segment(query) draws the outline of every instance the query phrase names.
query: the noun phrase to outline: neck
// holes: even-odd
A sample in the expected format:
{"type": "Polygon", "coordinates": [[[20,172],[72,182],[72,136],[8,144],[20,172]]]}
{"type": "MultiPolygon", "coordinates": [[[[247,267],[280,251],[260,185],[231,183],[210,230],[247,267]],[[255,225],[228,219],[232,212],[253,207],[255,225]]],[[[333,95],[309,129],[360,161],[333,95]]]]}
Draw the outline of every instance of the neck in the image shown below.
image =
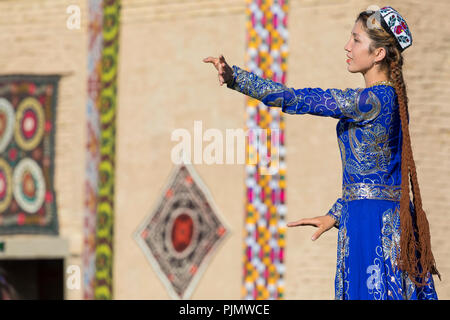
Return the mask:
{"type": "Polygon", "coordinates": [[[371,86],[375,83],[382,81],[389,81],[389,79],[386,74],[387,73],[381,72],[379,71],[377,67],[376,69],[374,65],[372,68],[363,73],[364,78],[366,87],[370,87],[371,86]]]}

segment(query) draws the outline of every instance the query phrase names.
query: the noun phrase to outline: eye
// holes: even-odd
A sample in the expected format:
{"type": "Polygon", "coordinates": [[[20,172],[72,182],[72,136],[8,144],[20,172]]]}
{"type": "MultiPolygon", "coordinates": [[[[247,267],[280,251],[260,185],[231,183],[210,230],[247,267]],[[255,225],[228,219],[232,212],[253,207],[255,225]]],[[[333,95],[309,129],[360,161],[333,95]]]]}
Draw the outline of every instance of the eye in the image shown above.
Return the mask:
{"type": "Polygon", "coordinates": [[[358,42],[360,41],[356,39],[353,41],[358,42]]]}

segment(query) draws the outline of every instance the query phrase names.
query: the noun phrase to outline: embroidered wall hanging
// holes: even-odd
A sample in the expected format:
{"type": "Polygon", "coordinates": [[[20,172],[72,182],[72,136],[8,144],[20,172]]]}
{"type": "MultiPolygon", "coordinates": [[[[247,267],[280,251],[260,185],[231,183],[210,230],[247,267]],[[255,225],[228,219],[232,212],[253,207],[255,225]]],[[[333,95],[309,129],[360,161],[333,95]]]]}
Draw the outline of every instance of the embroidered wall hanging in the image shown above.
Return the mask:
{"type": "Polygon", "coordinates": [[[208,191],[201,181],[191,165],[183,164],[175,168],[163,193],[151,215],[142,223],[135,233],[134,237],[173,299],[188,299],[191,295],[219,244],[229,233],[229,229],[219,214],[208,191]]]}
{"type": "MultiPolygon", "coordinates": [[[[245,213],[243,282],[242,291],[243,299],[251,300],[256,299],[284,299],[284,255],[286,230],[285,226],[286,208],[285,202],[286,174],[284,138],[285,120],[279,108],[270,108],[258,100],[246,97],[247,104],[246,111],[246,122],[249,132],[266,132],[267,136],[266,143],[261,139],[250,136],[246,151],[252,161],[251,156],[258,150],[258,156],[275,154],[279,154],[279,161],[275,174],[262,174],[258,159],[257,165],[246,164],[246,209],[245,213]]],[[[285,84],[287,66],[288,49],[287,45],[288,33],[287,27],[288,7],[288,0],[247,0],[247,47],[246,58],[247,70],[265,78],[285,84]]]]}
{"type": "Polygon", "coordinates": [[[54,187],[54,155],[56,107],[60,75],[45,76],[27,75],[7,75],[0,77],[0,234],[43,234],[58,235],[58,224],[56,198],[54,187]]]}

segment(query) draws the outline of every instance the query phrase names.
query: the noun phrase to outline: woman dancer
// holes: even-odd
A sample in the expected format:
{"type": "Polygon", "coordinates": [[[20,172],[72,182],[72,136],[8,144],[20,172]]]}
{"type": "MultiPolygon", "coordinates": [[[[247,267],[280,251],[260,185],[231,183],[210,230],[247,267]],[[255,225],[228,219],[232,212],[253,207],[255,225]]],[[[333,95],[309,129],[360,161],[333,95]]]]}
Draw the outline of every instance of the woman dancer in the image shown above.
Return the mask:
{"type": "Polygon", "coordinates": [[[366,88],[329,89],[313,88],[294,89],[244,70],[234,65],[230,68],[222,54],[219,58],[209,57],[204,59],[204,63],[212,63],[218,71],[220,85],[226,83],[227,87],[259,100],[268,106],[281,108],[282,112],[293,114],[308,114],[338,118],[337,133],[343,167],[342,197],[338,198],[326,215],[287,223],[289,227],[310,225],[319,228],[312,237],[313,241],[334,226],[338,228],[337,263],[335,281],[335,299],[437,299],[432,274],[437,274],[440,278],[431,249],[429,226],[422,204],[409,132],[408,98],[402,72],[403,59],[402,52],[412,44],[412,36],[404,18],[393,7],[384,7],[376,11],[363,11],[357,16],[350,38],[345,47],[349,72],[363,74],[366,88]],[[412,186],[413,202],[409,196],[410,181],[412,186]]]}

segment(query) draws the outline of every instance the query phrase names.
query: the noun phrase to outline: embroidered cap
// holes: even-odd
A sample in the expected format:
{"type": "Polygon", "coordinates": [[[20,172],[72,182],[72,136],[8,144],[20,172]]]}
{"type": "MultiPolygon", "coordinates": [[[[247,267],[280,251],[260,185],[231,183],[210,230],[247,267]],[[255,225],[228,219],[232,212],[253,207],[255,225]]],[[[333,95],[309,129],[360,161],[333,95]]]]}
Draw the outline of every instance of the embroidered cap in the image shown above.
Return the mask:
{"type": "Polygon", "coordinates": [[[397,46],[401,52],[407,48],[412,45],[412,36],[410,31],[406,22],[403,18],[396,10],[389,6],[387,6],[380,9],[379,10],[381,18],[380,21],[383,28],[392,35],[394,36],[397,41],[397,46]]]}

